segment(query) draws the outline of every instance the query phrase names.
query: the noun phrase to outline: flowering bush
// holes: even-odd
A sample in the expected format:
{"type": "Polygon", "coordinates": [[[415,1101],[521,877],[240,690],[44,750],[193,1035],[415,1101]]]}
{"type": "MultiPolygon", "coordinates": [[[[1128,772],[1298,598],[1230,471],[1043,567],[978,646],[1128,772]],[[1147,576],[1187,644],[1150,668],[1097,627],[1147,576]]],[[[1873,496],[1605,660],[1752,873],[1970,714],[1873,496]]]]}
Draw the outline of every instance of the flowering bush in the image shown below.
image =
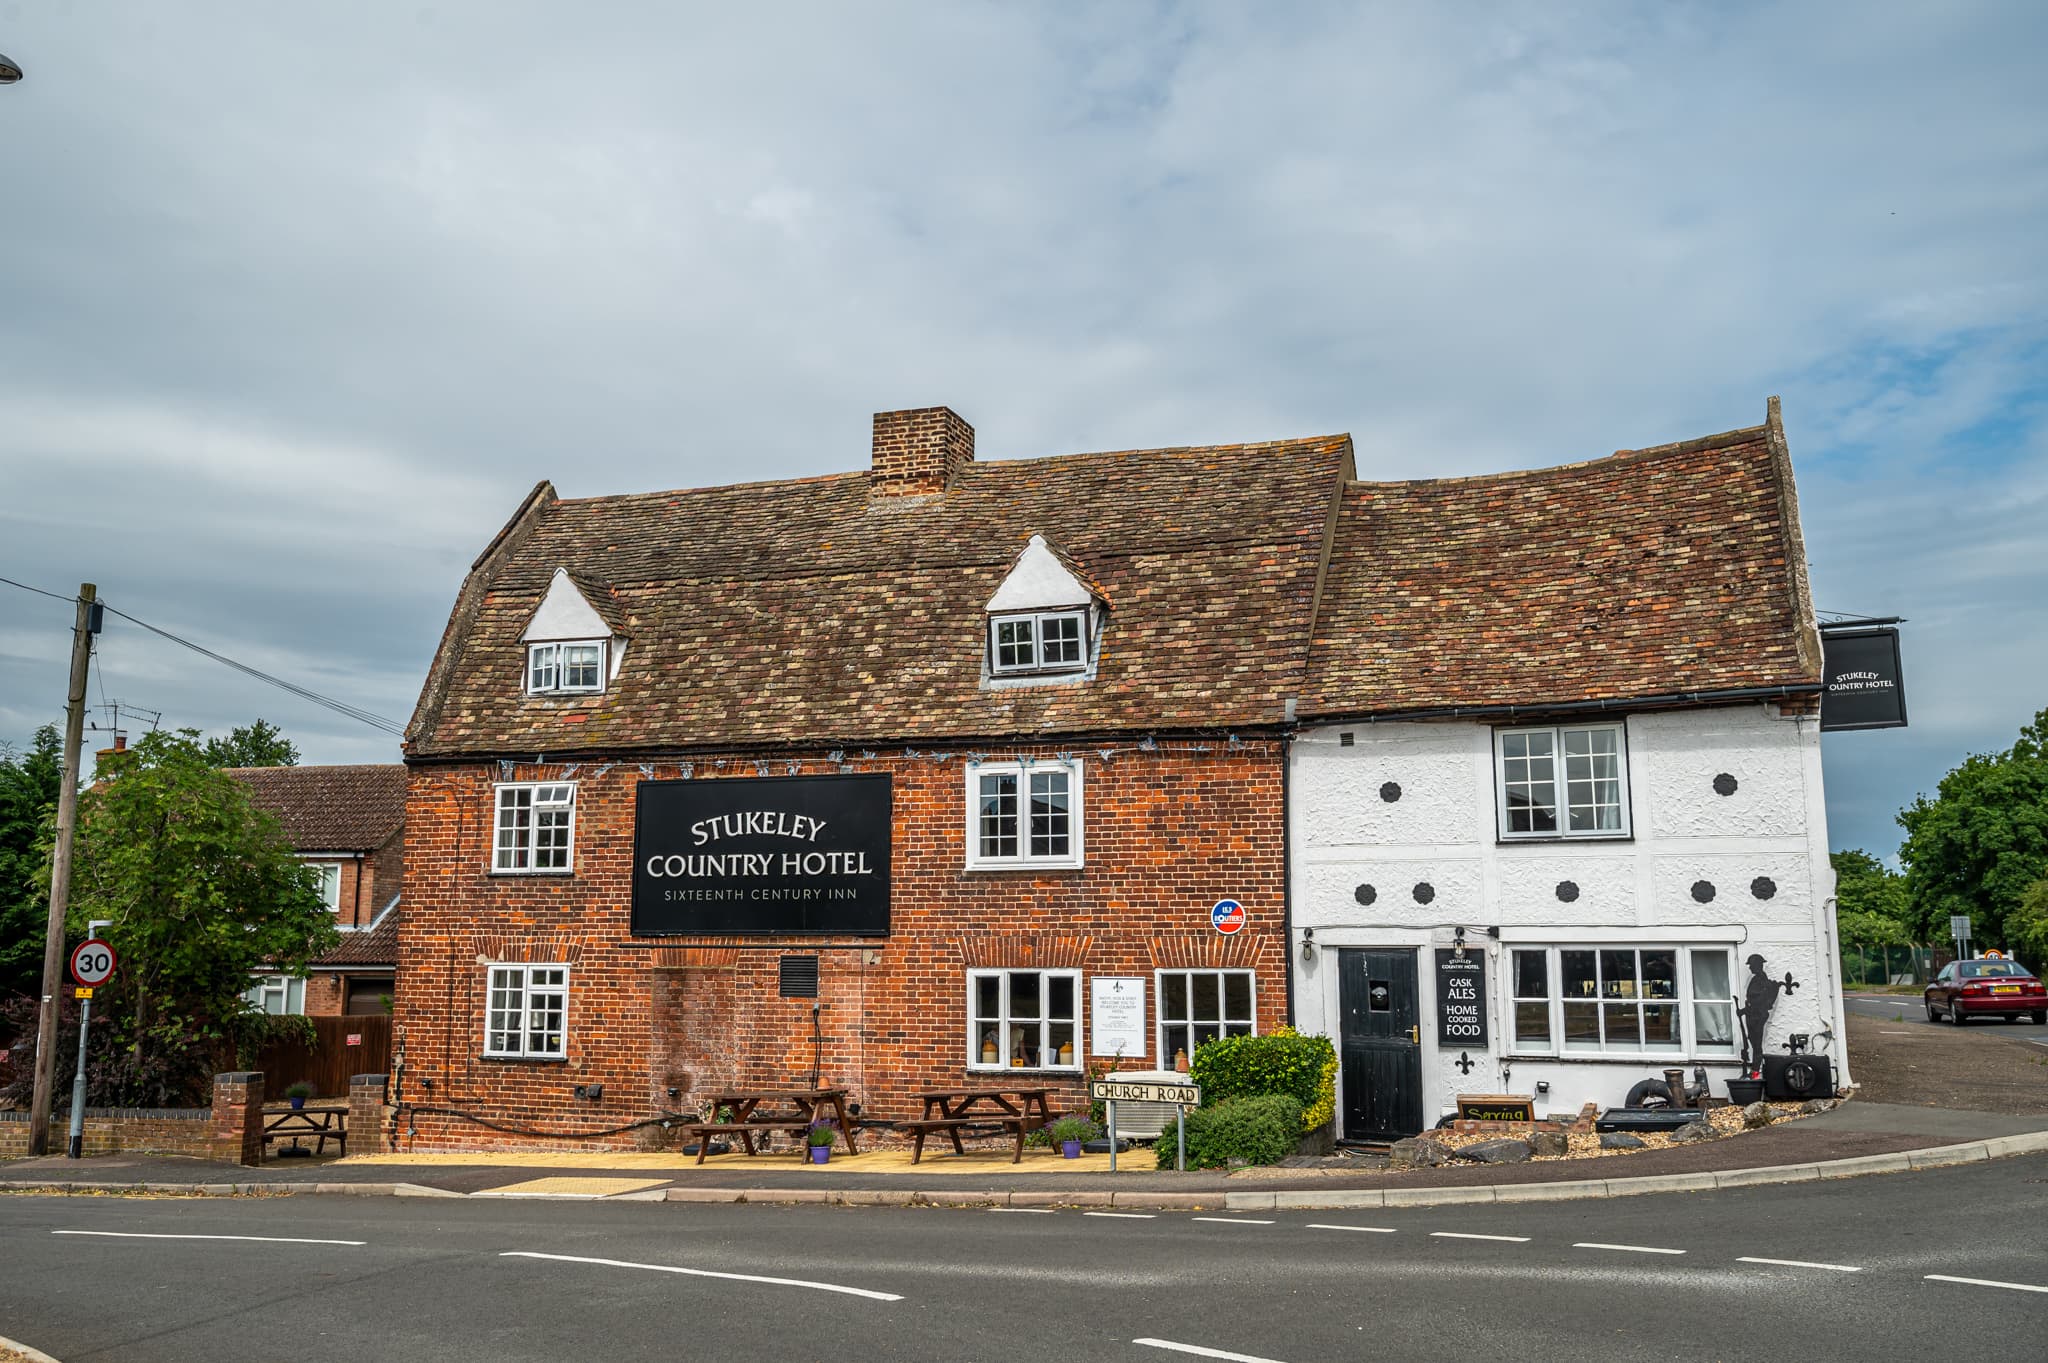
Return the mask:
{"type": "Polygon", "coordinates": [[[814,1147],[830,1147],[837,1138],[836,1124],[830,1120],[820,1120],[811,1125],[807,1133],[807,1145],[814,1147]]]}
{"type": "Polygon", "coordinates": [[[1101,1128],[1089,1118],[1076,1114],[1067,1114],[1057,1118],[1046,1127],[1053,1142],[1079,1141],[1084,1142],[1097,1139],[1102,1133],[1101,1128]]]}

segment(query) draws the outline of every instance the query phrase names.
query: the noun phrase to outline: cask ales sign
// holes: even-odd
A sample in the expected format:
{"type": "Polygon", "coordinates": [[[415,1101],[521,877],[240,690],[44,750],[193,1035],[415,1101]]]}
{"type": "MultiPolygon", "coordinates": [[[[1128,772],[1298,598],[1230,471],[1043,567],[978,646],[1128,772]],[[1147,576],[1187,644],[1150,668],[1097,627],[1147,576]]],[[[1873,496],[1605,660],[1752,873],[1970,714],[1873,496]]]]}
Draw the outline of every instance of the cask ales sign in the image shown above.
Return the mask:
{"type": "Polygon", "coordinates": [[[1488,1045],[1487,1009],[1485,995],[1485,965],[1483,953],[1438,949],[1436,953],[1439,1045],[1446,1048],[1479,1049],[1488,1045]]]}
{"type": "Polygon", "coordinates": [[[637,799],[631,920],[635,936],[695,934],[821,934],[879,936],[888,934],[893,779],[885,774],[640,782],[637,799]]]}

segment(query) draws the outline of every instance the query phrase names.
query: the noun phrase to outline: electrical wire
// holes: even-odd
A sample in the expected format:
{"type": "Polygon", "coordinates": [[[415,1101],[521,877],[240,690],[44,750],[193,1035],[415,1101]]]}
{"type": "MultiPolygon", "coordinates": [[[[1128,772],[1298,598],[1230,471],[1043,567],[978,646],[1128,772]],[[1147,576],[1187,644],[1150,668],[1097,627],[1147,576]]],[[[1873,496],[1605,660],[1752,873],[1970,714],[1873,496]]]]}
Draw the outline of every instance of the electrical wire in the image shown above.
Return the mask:
{"type": "Polygon", "coordinates": [[[0,582],[26,591],[58,600],[70,602],[75,602],[77,598],[48,591],[4,577],[0,577],[0,582]]]}

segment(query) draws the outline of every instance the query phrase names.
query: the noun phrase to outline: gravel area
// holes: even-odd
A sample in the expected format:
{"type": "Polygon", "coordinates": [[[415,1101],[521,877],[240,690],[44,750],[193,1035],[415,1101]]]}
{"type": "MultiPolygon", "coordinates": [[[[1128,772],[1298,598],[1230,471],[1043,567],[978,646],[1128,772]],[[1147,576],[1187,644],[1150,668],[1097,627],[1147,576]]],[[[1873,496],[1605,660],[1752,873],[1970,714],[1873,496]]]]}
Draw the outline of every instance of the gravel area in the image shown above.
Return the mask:
{"type": "MultiPolygon", "coordinates": [[[[2003,1031],[2006,1024],[1979,1021],[1962,1028],[1866,1018],[1851,1014],[1847,1020],[1848,1041],[1859,1095],[1871,1101],[2018,1115],[2048,1115],[2048,1049],[2003,1031]]],[[[1923,1017],[1919,997],[1901,999],[1901,1019],[1923,1017]]]]}

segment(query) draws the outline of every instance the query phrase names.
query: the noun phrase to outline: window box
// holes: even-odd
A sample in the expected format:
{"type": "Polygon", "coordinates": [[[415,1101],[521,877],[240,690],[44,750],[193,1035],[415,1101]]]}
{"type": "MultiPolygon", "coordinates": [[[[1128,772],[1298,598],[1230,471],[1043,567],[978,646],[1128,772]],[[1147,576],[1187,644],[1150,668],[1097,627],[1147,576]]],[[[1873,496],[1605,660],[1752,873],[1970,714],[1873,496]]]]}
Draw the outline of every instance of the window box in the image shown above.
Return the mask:
{"type": "Polygon", "coordinates": [[[1161,1068],[1172,1068],[1176,1052],[1185,1052],[1191,1060],[1200,1044],[1223,1037],[1255,1033],[1255,976],[1250,970],[1157,971],[1157,1027],[1161,1068]]]}
{"type": "Polygon", "coordinates": [[[607,644],[602,640],[530,644],[528,648],[527,671],[527,690],[529,695],[593,693],[604,690],[607,644]]]}
{"type": "Polygon", "coordinates": [[[1077,868],[1083,863],[1082,771],[1079,761],[970,763],[966,770],[968,811],[967,866],[970,870],[1077,868]]]}
{"type": "Polygon", "coordinates": [[[1618,945],[1571,945],[1511,948],[1508,966],[1511,1053],[1524,1056],[1584,1057],[1731,1058],[1737,1054],[1732,976],[1733,950],[1728,946],[1618,945]]]}
{"type": "Polygon", "coordinates": [[[968,1070],[982,1072],[1021,1069],[1080,1072],[1084,1053],[1079,1019],[1080,971],[1068,969],[1039,971],[977,970],[968,971],[968,1070]]]}
{"type": "Polygon", "coordinates": [[[569,967],[561,964],[535,964],[531,965],[495,965],[489,968],[484,1056],[488,1058],[566,1059],[566,1010],[569,967]]]}
{"type": "Polygon", "coordinates": [[[576,784],[565,782],[542,783],[531,782],[496,785],[493,855],[491,869],[497,873],[526,874],[570,873],[573,869],[573,845],[576,784]]]}
{"type": "Polygon", "coordinates": [[[1495,732],[1498,830],[1501,840],[1543,840],[1565,838],[1627,838],[1630,832],[1625,725],[1618,723],[1506,728],[1495,732]]]}

